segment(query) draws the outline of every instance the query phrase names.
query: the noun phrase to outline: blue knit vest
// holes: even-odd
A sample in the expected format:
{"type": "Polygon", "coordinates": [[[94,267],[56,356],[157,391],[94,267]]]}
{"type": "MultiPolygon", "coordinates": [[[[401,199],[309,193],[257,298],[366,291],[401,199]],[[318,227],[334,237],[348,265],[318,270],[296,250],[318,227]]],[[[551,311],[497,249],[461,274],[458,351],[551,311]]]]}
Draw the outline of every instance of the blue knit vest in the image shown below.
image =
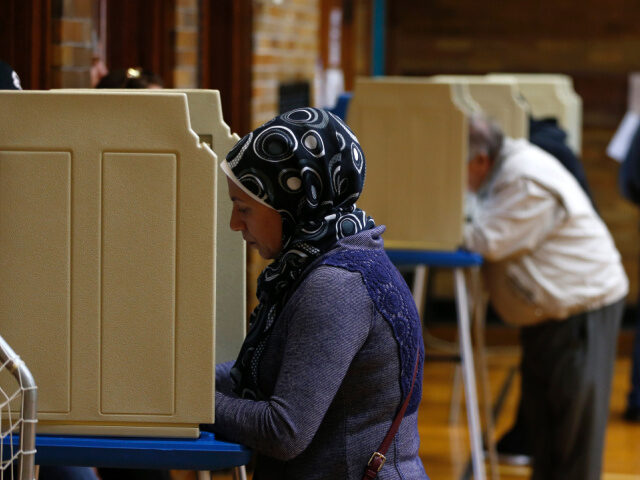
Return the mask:
{"type": "Polygon", "coordinates": [[[406,413],[410,414],[417,410],[421,397],[424,356],[424,346],[420,319],[412,296],[403,278],[383,250],[361,249],[344,249],[328,255],[320,260],[320,265],[328,265],[360,273],[370,297],[378,311],[387,321],[390,325],[399,348],[401,371],[401,387],[404,401],[411,387],[417,352],[420,358],[418,362],[418,370],[410,401],[406,413]]]}

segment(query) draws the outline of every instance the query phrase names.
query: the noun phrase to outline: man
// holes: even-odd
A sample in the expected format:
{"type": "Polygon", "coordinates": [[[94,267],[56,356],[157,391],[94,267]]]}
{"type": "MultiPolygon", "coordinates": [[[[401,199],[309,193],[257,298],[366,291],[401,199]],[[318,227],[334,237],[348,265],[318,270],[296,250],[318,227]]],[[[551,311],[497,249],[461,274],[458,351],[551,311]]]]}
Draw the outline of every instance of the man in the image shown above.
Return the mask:
{"type": "Polygon", "coordinates": [[[617,339],[628,282],[611,236],[574,177],[553,157],[524,139],[505,138],[498,126],[480,115],[470,118],[468,176],[469,188],[478,194],[478,208],[472,221],[465,229],[465,245],[486,257],[485,278],[493,307],[506,322],[522,326],[522,406],[533,448],[533,479],[595,480],[600,478],[603,445],[608,413],[610,387],[617,339]]]}
{"type": "MultiPolygon", "coordinates": [[[[586,194],[597,213],[597,207],[593,198],[591,192],[583,166],[579,158],[568,145],[566,132],[560,128],[556,119],[551,117],[543,118],[534,118],[529,116],[529,141],[553,156],[572,174],[586,194]]],[[[508,429],[496,443],[496,447],[499,462],[511,465],[531,465],[531,453],[530,436],[526,429],[521,404],[519,403],[515,421],[510,429],[508,429]]],[[[637,389],[640,390],[640,383],[637,389]]]]}

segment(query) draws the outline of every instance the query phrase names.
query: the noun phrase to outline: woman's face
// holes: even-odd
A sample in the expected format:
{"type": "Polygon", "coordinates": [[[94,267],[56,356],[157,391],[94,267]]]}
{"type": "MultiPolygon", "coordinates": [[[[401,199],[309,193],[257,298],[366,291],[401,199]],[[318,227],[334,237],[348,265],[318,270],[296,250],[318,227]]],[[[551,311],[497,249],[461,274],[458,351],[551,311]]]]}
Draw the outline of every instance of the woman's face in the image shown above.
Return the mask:
{"type": "Polygon", "coordinates": [[[274,259],[280,253],[282,246],[282,222],[280,214],[275,210],[264,205],[248,195],[230,179],[227,179],[229,195],[233,203],[230,225],[231,230],[241,232],[244,239],[250,247],[257,249],[261,257],[268,259],[274,259]]]}

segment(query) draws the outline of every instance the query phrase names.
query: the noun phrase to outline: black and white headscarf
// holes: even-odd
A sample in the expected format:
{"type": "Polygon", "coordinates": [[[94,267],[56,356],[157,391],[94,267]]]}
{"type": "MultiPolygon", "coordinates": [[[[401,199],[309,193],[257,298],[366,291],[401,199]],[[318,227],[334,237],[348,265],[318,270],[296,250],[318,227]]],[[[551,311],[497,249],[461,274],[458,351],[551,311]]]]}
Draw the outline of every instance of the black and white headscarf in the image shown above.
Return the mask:
{"type": "Polygon", "coordinates": [[[0,60],[0,90],[20,90],[22,89],[19,78],[17,74],[10,65],[5,62],[0,60]]]}
{"type": "Polygon", "coordinates": [[[322,254],[330,250],[339,239],[375,227],[374,221],[354,205],[362,191],[365,175],[365,158],[356,136],[339,118],[329,112],[312,107],[293,110],[274,118],[241,139],[228,154],[221,167],[234,182],[253,198],[279,212],[283,229],[282,250],[277,258],[263,271],[258,280],[257,295],[259,304],[251,315],[249,331],[231,373],[236,392],[244,398],[264,399],[258,385],[258,366],[274,323],[307,266],[322,254]]]}

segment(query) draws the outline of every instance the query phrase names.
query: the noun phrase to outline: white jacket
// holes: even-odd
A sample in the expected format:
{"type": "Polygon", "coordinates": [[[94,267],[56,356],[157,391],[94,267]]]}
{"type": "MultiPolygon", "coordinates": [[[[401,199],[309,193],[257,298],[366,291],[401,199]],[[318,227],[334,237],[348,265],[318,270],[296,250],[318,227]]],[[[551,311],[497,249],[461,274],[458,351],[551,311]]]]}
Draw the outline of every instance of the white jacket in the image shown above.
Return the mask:
{"type": "Polygon", "coordinates": [[[602,307],[623,298],[628,290],[628,281],[612,238],[604,223],[594,210],[588,198],[572,175],[553,157],[525,140],[506,138],[494,171],[479,197],[478,208],[472,222],[465,227],[465,246],[471,250],[481,253],[486,260],[485,277],[493,306],[506,322],[521,325],[530,325],[549,319],[561,320],[573,314],[602,307]]]}

